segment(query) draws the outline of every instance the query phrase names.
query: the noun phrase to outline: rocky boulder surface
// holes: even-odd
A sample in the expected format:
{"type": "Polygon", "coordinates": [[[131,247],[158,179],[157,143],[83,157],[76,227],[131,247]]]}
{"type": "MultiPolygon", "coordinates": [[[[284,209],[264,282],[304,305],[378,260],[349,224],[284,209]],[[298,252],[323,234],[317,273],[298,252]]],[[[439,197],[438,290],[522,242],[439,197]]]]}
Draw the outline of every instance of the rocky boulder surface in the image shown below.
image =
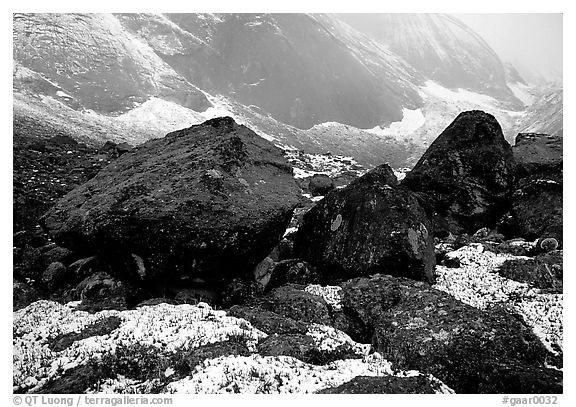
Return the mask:
{"type": "Polygon", "coordinates": [[[517,136],[513,151],[516,164],[516,181],[515,188],[512,198],[512,213],[517,223],[518,234],[529,239],[553,237],[561,244],[563,237],[563,158],[562,137],[543,134],[522,133],[517,136]]]}
{"type": "Polygon", "coordinates": [[[133,255],[142,260],[134,274],[147,278],[198,278],[214,281],[249,272],[280,241],[298,201],[299,190],[292,176],[292,170],[278,148],[227,116],[169,134],[164,138],[150,141],[123,155],[88,182],[69,193],[42,217],[41,223],[59,245],[84,253],[102,253],[108,258],[133,255]]]}
{"type": "Polygon", "coordinates": [[[296,235],[294,248],[296,255],[316,266],[327,282],[365,275],[380,273],[405,276],[419,280],[434,281],[433,271],[435,262],[431,224],[416,196],[408,190],[397,187],[397,180],[391,168],[384,164],[350,183],[347,187],[329,194],[303,216],[303,222],[296,235]]]}
{"type": "Polygon", "coordinates": [[[432,374],[459,393],[530,392],[546,393],[558,391],[562,378],[561,372],[545,367],[548,351],[528,326],[501,308],[480,310],[457,300],[452,296],[431,287],[422,282],[382,275],[349,281],[343,288],[342,298],[357,297],[352,301],[343,301],[343,311],[373,326],[372,347],[399,368],[408,370],[413,369],[432,374]],[[533,383],[524,385],[518,378],[522,371],[532,371],[528,376],[544,378],[539,388],[530,387],[533,383]],[[520,366],[520,371],[499,369],[503,366],[520,366]]]}
{"type": "Polygon", "coordinates": [[[405,177],[401,184],[420,194],[423,202],[432,219],[436,232],[467,233],[472,234],[482,227],[494,225],[507,209],[507,203],[513,187],[513,156],[511,147],[504,138],[500,125],[492,115],[479,111],[469,111],[460,114],[434,141],[412,170],[405,177]]]}

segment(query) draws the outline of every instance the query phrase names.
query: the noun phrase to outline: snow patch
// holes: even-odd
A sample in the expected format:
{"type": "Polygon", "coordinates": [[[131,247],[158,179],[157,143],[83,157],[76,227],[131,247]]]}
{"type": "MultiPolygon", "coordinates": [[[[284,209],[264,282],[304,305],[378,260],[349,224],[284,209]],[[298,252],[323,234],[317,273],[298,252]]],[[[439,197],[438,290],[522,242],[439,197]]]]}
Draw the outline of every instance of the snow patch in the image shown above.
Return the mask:
{"type": "Polygon", "coordinates": [[[457,102],[466,102],[471,103],[490,109],[494,108],[498,104],[497,100],[490,96],[460,88],[457,90],[451,90],[430,80],[425,82],[425,86],[420,89],[420,95],[424,100],[431,96],[437,97],[446,101],[457,102]]]}
{"type": "Polygon", "coordinates": [[[371,129],[366,129],[367,132],[383,136],[399,136],[412,134],[418,129],[425,124],[426,119],[421,109],[412,109],[402,108],[403,116],[402,121],[393,122],[387,127],[377,126],[371,129]]]}
{"type": "Polygon", "coordinates": [[[484,250],[481,243],[474,243],[446,254],[448,258],[459,258],[461,267],[455,268],[450,268],[443,266],[436,266],[437,281],[434,288],[447,293],[467,304],[483,310],[494,304],[505,304],[509,306],[522,317],[544,344],[552,353],[556,353],[553,346],[562,349],[563,339],[562,314],[563,294],[544,294],[533,288],[528,284],[505,278],[497,274],[497,270],[505,261],[513,259],[530,259],[524,256],[515,256],[505,253],[497,254],[484,250]]]}

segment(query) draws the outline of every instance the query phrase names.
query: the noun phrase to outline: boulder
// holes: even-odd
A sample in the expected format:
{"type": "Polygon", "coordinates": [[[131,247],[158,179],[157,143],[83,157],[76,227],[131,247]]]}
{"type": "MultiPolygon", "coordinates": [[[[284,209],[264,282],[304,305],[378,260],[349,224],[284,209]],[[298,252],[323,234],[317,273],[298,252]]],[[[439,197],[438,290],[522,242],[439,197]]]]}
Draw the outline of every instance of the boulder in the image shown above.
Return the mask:
{"type": "Polygon", "coordinates": [[[422,282],[378,274],[362,284],[367,292],[372,286],[376,292],[370,296],[363,294],[359,298],[382,298],[371,303],[358,301],[354,306],[358,315],[374,316],[372,323],[374,330],[372,341],[373,348],[398,369],[405,370],[416,370],[434,376],[458,393],[492,393],[496,392],[513,393],[550,393],[557,390],[557,375],[544,366],[550,354],[528,326],[501,308],[478,309],[462,303],[453,297],[422,282]],[[513,371],[502,369],[502,365],[517,366],[519,371],[541,374],[551,380],[532,380],[524,383],[511,376],[518,375],[513,371]],[[398,291],[399,300],[392,302],[386,292],[386,284],[398,291]],[[382,311],[378,316],[372,310],[379,306],[382,311]]]}
{"type": "Polygon", "coordinates": [[[432,381],[429,377],[421,375],[404,377],[394,376],[357,376],[351,380],[338,386],[325,389],[318,392],[320,394],[434,394],[439,387],[438,383],[432,381]]]}
{"type": "Polygon", "coordinates": [[[424,210],[413,193],[403,188],[397,186],[397,180],[391,168],[384,164],[355,180],[345,188],[332,192],[303,216],[303,222],[296,235],[294,248],[296,256],[316,266],[327,284],[354,277],[379,273],[410,277],[419,280],[434,281],[434,268],[435,260],[431,225],[424,210]]]}
{"type": "Polygon", "coordinates": [[[253,327],[262,331],[268,334],[288,334],[292,333],[297,334],[304,334],[307,332],[308,324],[291,318],[285,317],[274,312],[261,309],[262,308],[235,305],[229,309],[228,315],[238,318],[244,319],[250,322],[253,327]]]}
{"type": "Polygon", "coordinates": [[[381,315],[399,303],[401,298],[400,284],[392,279],[383,279],[362,277],[350,280],[342,284],[341,299],[343,313],[352,321],[348,328],[354,330],[345,330],[353,339],[359,342],[368,343],[371,341],[376,326],[381,315]]]}
{"type": "Polygon", "coordinates": [[[303,290],[303,286],[288,284],[288,285],[277,288],[264,297],[259,299],[254,303],[259,307],[276,313],[282,316],[298,321],[327,325],[331,325],[331,320],[328,305],[323,297],[308,292],[303,290]]]}
{"type": "Polygon", "coordinates": [[[41,274],[41,281],[45,287],[49,290],[53,290],[66,278],[67,272],[67,267],[63,263],[59,262],[54,262],[49,264],[45,271],[41,274]]]}
{"type": "Polygon", "coordinates": [[[512,213],[516,221],[519,235],[528,239],[547,238],[555,238],[561,245],[563,238],[563,161],[562,138],[557,136],[551,136],[544,134],[521,134],[517,136],[513,151],[516,162],[516,181],[515,188],[512,198],[512,213]]]}
{"type": "Polygon", "coordinates": [[[55,262],[59,262],[64,264],[68,264],[73,257],[74,253],[68,249],[61,247],[56,246],[42,253],[42,257],[43,263],[47,266],[55,262]]]}
{"type": "Polygon", "coordinates": [[[518,258],[505,261],[497,271],[499,275],[516,281],[528,283],[535,287],[551,293],[563,293],[563,255],[561,251],[554,251],[549,253],[539,255],[533,258],[518,258]]]}
{"type": "Polygon", "coordinates": [[[299,190],[294,181],[291,168],[278,148],[227,116],[210,120],[202,124],[171,133],[161,139],[151,140],[124,154],[89,181],[67,194],[42,217],[41,223],[59,245],[84,254],[104,254],[107,259],[135,254],[142,259],[149,279],[202,278],[206,280],[220,281],[249,273],[279,242],[288,224],[299,197],[299,190]]]}
{"type": "Polygon", "coordinates": [[[290,356],[296,358],[308,363],[309,355],[315,350],[316,346],[312,337],[304,334],[272,334],[258,343],[258,353],[263,356],[290,356]]]}
{"type": "Polygon", "coordinates": [[[352,348],[349,344],[343,344],[339,346],[329,347],[320,347],[311,335],[297,334],[273,334],[262,340],[258,344],[258,353],[263,356],[290,356],[309,364],[324,365],[336,360],[347,359],[357,359],[361,357],[352,348]]]}
{"type": "Polygon", "coordinates": [[[511,147],[504,138],[500,125],[492,115],[479,111],[469,111],[460,114],[437,138],[430,146],[415,166],[402,181],[403,185],[420,194],[422,201],[434,224],[435,232],[447,231],[456,234],[467,233],[472,234],[483,227],[495,225],[508,208],[509,199],[513,186],[513,156],[511,147]]]}
{"type": "Polygon", "coordinates": [[[313,196],[323,196],[335,188],[335,184],[333,180],[327,175],[323,174],[314,174],[310,180],[308,186],[309,193],[313,196]]]}

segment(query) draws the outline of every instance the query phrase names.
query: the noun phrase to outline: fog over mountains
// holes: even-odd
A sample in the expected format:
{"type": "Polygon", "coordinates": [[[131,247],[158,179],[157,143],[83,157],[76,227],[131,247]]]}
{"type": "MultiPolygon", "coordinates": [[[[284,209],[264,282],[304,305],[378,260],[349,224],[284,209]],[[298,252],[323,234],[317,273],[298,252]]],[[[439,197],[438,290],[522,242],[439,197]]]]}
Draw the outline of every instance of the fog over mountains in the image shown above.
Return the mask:
{"type": "Polygon", "coordinates": [[[562,92],[557,85],[530,86],[512,67],[507,67],[480,36],[452,15],[216,14],[14,14],[14,117],[31,118],[67,129],[74,137],[99,143],[104,140],[125,141],[135,144],[219,115],[231,115],[277,145],[296,148],[311,153],[329,153],[352,157],[368,167],[381,163],[383,158],[394,167],[411,166],[439,133],[461,110],[480,109],[496,115],[511,143],[519,130],[561,132],[562,92]],[[552,98],[555,104],[541,102],[552,98]]]}

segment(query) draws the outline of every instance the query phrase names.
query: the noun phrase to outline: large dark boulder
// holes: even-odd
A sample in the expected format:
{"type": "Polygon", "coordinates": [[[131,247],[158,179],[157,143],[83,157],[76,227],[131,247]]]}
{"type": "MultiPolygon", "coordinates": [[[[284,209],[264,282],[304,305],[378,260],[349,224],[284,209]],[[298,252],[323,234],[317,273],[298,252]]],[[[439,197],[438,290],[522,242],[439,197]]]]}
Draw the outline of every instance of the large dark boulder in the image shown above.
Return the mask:
{"type": "Polygon", "coordinates": [[[522,133],[517,136],[513,151],[516,164],[516,183],[514,192],[512,196],[512,213],[517,223],[518,234],[529,239],[535,239],[541,237],[552,237],[561,243],[563,236],[563,159],[562,138],[544,134],[522,133]]]}
{"type": "Polygon", "coordinates": [[[482,227],[495,225],[508,208],[510,195],[513,187],[513,157],[511,147],[504,138],[500,125],[492,115],[479,111],[469,111],[460,114],[438,137],[431,145],[415,166],[402,181],[403,185],[420,194],[437,232],[444,231],[456,234],[467,233],[472,234],[482,227]]]}
{"type": "Polygon", "coordinates": [[[545,365],[550,354],[529,327],[502,308],[478,309],[463,303],[423,282],[383,275],[376,275],[369,278],[351,280],[343,290],[343,311],[364,322],[369,320],[373,331],[372,344],[375,350],[401,370],[414,370],[433,375],[458,393],[514,393],[552,393],[557,391],[561,374],[545,365]],[[502,366],[515,366],[515,369],[506,369],[502,366]]]}
{"type": "Polygon", "coordinates": [[[343,189],[332,192],[304,215],[302,224],[297,233],[295,240],[295,252],[297,256],[317,266],[325,281],[330,282],[358,276],[382,273],[408,277],[419,280],[433,281],[435,259],[434,254],[432,228],[424,210],[413,193],[397,186],[397,180],[389,166],[384,164],[355,180],[343,189]]]}
{"type": "Polygon", "coordinates": [[[298,201],[299,191],[292,176],[292,170],[278,148],[227,116],[210,120],[202,124],[171,133],[161,139],[152,140],[126,153],[88,182],[69,193],[41,218],[41,222],[58,244],[81,253],[103,253],[107,259],[134,254],[143,260],[146,278],[199,278],[212,281],[226,280],[232,276],[246,274],[278,244],[291,218],[292,212],[298,201]]]}

